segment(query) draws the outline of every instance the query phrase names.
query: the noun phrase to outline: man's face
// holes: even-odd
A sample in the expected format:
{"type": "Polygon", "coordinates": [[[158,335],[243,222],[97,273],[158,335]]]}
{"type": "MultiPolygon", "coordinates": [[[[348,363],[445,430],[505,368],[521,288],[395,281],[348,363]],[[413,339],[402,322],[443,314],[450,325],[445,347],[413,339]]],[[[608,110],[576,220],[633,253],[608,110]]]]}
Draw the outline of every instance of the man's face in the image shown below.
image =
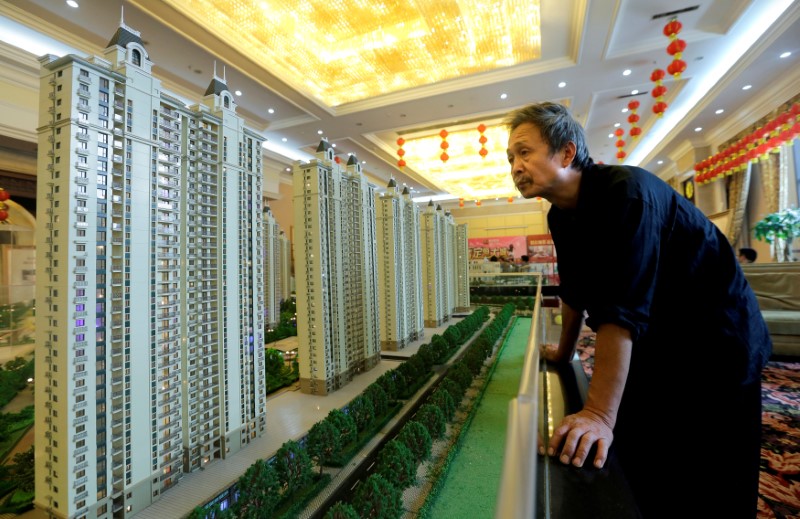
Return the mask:
{"type": "Polygon", "coordinates": [[[563,169],[560,159],[564,159],[561,153],[551,154],[549,147],[542,139],[541,134],[537,127],[530,123],[523,123],[510,133],[507,152],[512,177],[516,187],[524,198],[542,197],[549,200],[559,181],[559,171],[563,169]]]}

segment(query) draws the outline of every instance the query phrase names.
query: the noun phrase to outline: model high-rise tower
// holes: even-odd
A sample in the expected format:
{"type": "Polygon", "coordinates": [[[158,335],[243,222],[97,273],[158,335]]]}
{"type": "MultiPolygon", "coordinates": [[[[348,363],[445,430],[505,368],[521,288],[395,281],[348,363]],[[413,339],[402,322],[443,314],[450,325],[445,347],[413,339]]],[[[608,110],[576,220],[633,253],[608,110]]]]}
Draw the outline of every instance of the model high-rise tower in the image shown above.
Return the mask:
{"type": "Polygon", "coordinates": [[[264,213],[264,242],[265,246],[264,257],[264,273],[265,279],[264,288],[266,325],[271,328],[277,327],[280,319],[280,304],[284,297],[281,280],[283,275],[283,269],[281,248],[284,244],[281,238],[282,232],[275,218],[267,206],[264,213]]]}
{"type": "Polygon", "coordinates": [[[446,310],[447,300],[446,242],[444,234],[444,215],[440,206],[435,206],[431,200],[421,216],[421,248],[424,303],[424,327],[439,327],[450,318],[446,310]]]}
{"type": "Polygon", "coordinates": [[[419,209],[412,201],[407,187],[401,194],[394,179],[391,179],[387,187],[387,191],[376,198],[378,245],[378,267],[380,288],[381,334],[381,347],[385,350],[399,350],[413,341],[423,337],[424,327],[422,316],[422,285],[419,245],[419,209]]]}
{"type": "Polygon", "coordinates": [[[38,196],[44,226],[37,236],[37,270],[43,273],[37,287],[36,506],[54,517],[127,517],[139,512],[180,480],[182,474],[236,451],[265,430],[265,394],[263,356],[263,231],[261,223],[261,137],[245,128],[223,79],[215,77],[200,104],[190,107],[162,90],[139,34],[122,23],[102,57],[41,57],[38,196]]]}
{"type": "Polygon", "coordinates": [[[456,274],[456,292],[455,311],[460,312],[465,312],[469,311],[471,306],[469,284],[469,259],[468,236],[468,223],[456,225],[456,233],[455,256],[456,265],[454,270],[456,274]]]}
{"type": "Polygon", "coordinates": [[[293,243],[296,271],[299,357],[301,390],[308,393],[326,394],[343,386],[359,371],[369,369],[379,362],[379,320],[377,308],[377,277],[376,273],[374,188],[366,183],[359,164],[352,155],[344,168],[334,159],[333,148],[323,139],[317,149],[317,158],[306,164],[295,163],[293,187],[296,238],[293,243]]]}

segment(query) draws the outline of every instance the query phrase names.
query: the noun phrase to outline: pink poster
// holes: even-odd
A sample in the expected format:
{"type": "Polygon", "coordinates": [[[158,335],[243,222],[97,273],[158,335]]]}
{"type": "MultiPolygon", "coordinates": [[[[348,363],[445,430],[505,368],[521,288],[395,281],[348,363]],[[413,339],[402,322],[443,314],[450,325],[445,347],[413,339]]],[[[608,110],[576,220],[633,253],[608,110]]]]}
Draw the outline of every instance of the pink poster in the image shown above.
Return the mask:
{"type": "Polygon", "coordinates": [[[511,236],[484,238],[469,238],[468,243],[469,251],[471,260],[479,260],[492,257],[503,258],[513,261],[526,254],[526,236],[521,235],[519,236],[511,236]]]}

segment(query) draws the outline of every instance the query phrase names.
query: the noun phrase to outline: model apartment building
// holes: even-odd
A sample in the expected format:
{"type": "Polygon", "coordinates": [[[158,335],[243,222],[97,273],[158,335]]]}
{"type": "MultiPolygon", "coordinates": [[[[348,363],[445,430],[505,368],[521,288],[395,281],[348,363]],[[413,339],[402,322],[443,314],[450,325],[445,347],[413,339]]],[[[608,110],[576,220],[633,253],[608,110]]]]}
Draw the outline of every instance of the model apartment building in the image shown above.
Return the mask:
{"type": "Polygon", "coordinates": [[[390,179],[387,190],[376,197],[378,249],[379,301],[381,325],[381,350],[396,351],[402,349],[410,343],[424,337],[424,331],[419,223],[420,219],[420,210],[414,202],[407,187],[400,191],[394,179],[390,179]]]}
{"type": "Polygon", "coordinates": [[[442,210],[441,206],[430,201],[421,215],[420,235],[423,289],[424,326],[431,328],[438,327],[450,320],[455,309],[458,272],[467,272],[467,263],[461,262],[457,265],[456,260],[461,256],[456,253],[457,241],[455,221],[451,214],[442,210]]]}
{"type": "Polygon", "coordinates": [[[455,289],[456,293],[455,312],[470,312],[469,266],[468,227],[467,223],[456,225],[455,232],[455,243],[454,247],[455,253],[455,289]]]}
{"type": "Polygon", "coordinates": [[[283,291],[281,280],[283,275],[282,249],[286,244],[281,229],[270,209],[265,206],[263,217],[264,231],[264,297],[265,303],[264,307],[266,324],[269,328],[276,328],[280,319],[280,304],[287,293],[283,291]]]}
{"type": "Polygon", "coordinates": [[[344,167],[335,159],[334,149],[323,139],[316,150],[316,158],[306,163],[295,163],[293,172],[294,256],[297,302],[300,381],[301,390],[306,393],[325,395],[345,385],[358,373],[373,368],[380,360],[380,321],[379,317],[376,239],[375,188],[367,182],[356,156],[350,155],[344,167]]]}
{"type": "Polygon", "coordinates": [[[178,484],[182,475],[241,449],[266,430],[263,332],[264,326],[264,241],[261,150],[263,138],[244,126],[224,79],[215,76],[201,101],[191,107],[162,89],[139,33],[122,23],[101,57],[42,56],[41,63],[38,175],[38,202],[43,222],[37,234],[36,399],[36,506],[52,517],[129,517],[156,501],[163,491],[178,484]]]}

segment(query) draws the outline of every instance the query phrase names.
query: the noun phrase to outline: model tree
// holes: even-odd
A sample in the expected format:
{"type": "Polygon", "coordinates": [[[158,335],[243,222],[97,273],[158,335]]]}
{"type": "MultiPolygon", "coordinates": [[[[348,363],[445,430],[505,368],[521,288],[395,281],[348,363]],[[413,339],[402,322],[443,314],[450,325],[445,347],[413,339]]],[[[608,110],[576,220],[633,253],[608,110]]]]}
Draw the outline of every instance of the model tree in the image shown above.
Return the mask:
{"type": "Polygon", "coordinates": [[[351,504],[339,501],[328,509],[323,519],[359,519],[359,516],[351,504]]]}
{"type": "Polygon", "coordinates": [[[347,411],[354,421],[359,434],[364,431],[370,426],[374,418],[374,406],[369,396],[362,394],[356,397],[348,404],[347,411]]]}
{"type": "Polygon", "coordinates": [[[384,389],[377,383],[374,382],[365,389],[364,394],[370,397],[373,404],[375,417],[382,416],[388,411],[388,398],[384,389]]]}
{"type": "Polygon", "coordinates": [[[290,440],[283,444],[276,454],[275,464],[275,468],[279,480],[284,490],[284,495],[291,495],[299,489],[304,487],[310,480],[312,469],[312,465],[311,460],[307,452],[296,441],[290,440]]]}
{"type": "Polygon", "coordinates": [[[357,430],[356,425],[352,417],[341,410],[337,408],[331,410],[325,420],[329,421],[338,431],[340,436],[340,443],[342,448],[345,448],[357,439],[357,430]]]}
{"type": "Polygon", "coordinates": [[[451,395],[445,388],[439,388],[429,397],[428,402],[438,407],[442,412],[446,421],[451,421],[455,415],[455,404],[451,395]]]}
{"type": "Polygon", "coordinates": [[[416,464],[413,453],[401,442],[395,439],[388,442],[380,451],[378,457],[376,472],[381,475],[401,490],[407,488],[415,483],[416,464]]]}
{"type": "Polygon", "coordinates": [[[236,517],[240,518],[257,519],[270,517],[281,498],[281,484],[275,469],[263,459],[259,459],[248,468],[238,481],[238,498],[233,507],[233,512],[236,517]]]}
{"type": "Polygon", "coordinates": [[[321,475],[326,462],[332,458],[338,455],[341,449],[341,438],[339,432],[336,428],[328,419],[320,421],[313,425],[308,434],[306,442],[306,448],[312,459],[316,461],[320,469],[321,475]]]}
{"type": "Polygon", "coordinates": [[[397,437],[410,451],[414,457],[415,461],[419,463],[429,458],[431,451],[432,442],[430,434],[424,425],[416,421],[411,420],[403,427],[397,437]]]}
{"type": "Polygon", "coordinates": [[[428,431],[433,440],[439,439],[443,437],[446,429],[446,424],[444,416],[441,410],[437,406],[430,404],[425,404],[418,410],[415,416],[415,420],[424,425],[428,431]]]}
{"type": "Polygon", "coordinates": [[[379,474],[373,474],[362,484],[357,489],[352,503],[354,508],[361,518],[380,519],[399,519],[403,513],[401,491],[379,474]]]}

